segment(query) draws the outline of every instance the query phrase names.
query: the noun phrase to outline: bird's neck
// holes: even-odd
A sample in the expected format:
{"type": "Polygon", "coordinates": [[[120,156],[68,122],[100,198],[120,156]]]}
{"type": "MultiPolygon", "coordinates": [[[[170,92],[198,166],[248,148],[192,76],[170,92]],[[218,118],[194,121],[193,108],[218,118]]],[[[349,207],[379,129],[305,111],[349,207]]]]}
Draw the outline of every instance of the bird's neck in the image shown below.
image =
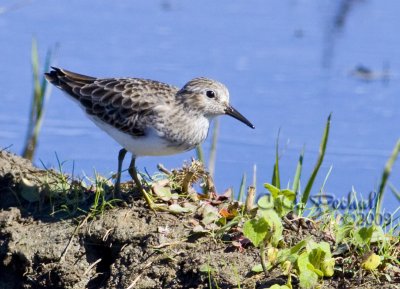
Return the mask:
{"type": "Polygon", "coordinates": [[[183,110],[177,110],[173,111],[172,110],[167,123],[164,124],[169,127],[169,128],[165,136],[172,141],[178,143],[184,143],[188,146],[187,150],[195,147],[204,141],[207,137],[210,123],[210,119],[199,113],[194,111],[190,112],[183,110]]]}

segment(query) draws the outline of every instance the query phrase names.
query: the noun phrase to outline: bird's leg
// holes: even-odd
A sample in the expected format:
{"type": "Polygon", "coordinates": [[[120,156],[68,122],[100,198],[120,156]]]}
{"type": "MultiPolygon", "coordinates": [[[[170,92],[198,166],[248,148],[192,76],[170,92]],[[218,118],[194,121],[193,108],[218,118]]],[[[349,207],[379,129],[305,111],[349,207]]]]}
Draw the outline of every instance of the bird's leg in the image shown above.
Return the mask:
{"type": "Polygon", "coordinates": [[[130,175],[134,181],[136,185],[140,191],[143,195],[146,201],[150,208],[150,209],[154,210],[155,208],[154,202],[152,201],[150,197],[144,189],[138,177],[137,172],[135,166],[135,156],[132,155],[132,158],[129,167],[128,171],[130,175]]]}
{"type": "Polygon", "coordinates": [[[115,193],[118,195],[120,195],[120,188],[121,174],[123,161],[127,152],[128,151],[124,148],[123,148],[119,151],[118,158],[118,164],[117,179],[115,185],[115,193]]]}

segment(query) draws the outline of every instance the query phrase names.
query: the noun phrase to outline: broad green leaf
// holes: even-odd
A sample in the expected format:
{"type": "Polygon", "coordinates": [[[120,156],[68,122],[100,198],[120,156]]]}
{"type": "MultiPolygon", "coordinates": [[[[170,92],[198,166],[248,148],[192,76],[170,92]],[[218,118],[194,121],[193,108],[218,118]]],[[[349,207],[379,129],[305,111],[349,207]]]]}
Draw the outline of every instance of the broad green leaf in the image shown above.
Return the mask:
{"type": "Polygon", "coordinates": [[[272,196],[272,198],[277,198],[277,195],[278,197],[280,191],[279,188],[276,187],[271,184],[267,183],[265,183],[264,186],[271,194],[272,196]]]}
{"type": "Polygon", "coordinates": [[[281,191],[280,190],[280,194],[284,196],[284,197],[290,201],[294,202],[294,201],[296,197],[296,193],[291,190],[286,189],[281,191]]]}
{"type": "Polygon", "coordinates": [[[206,225],[217,222],[221,216],[220,215],[217,208],[211,205],[207,205],[203,208],[202,213],[202,221],[201,219],[202,224],[206,225]]]}
{"type": "Polygon", "coordinates": [[[316,268],[310,263],[308,263],[307,266],[307,268],[315,273],[320,277],[323,277],[324,275],[322,271],[316,268]]]}
{"type": "Polygon", "coordinates": [[[381,263],[381,257],[378,255],[374,253],[371,253],[361,264],[363,269],[368,270],[375,270],[381,263]]]}
{"type": "Polygon", "coordinates": [[[215,270],[208,264],[203,264],[199,267],[199,271],[205,273],[213,272],[215,270]]]}
{"type": "Polygon", "coordinates": [[[329,243],[323,241],[319,243],[318,242],[318,247],[322,250],[324,251],[325,255],[325,259],[333,257],[332,256],[331,251],[329,243]]]}
{"type": "Polygon", "coordinates": [[[278,243],[282,238],[283,227],[281,219],[275,211],[271,209],[267,210],[263,210],[259,212],[266,221],[268,225],[269,229],[267,233],[266,239],[275,247],[279,244],[278,243]]]}
{"type": "Polygon", "coordinates": [[[305,270],[300,271],[299,279],[300,283],[300,287],[303,289],[309,289],[313,288],[317,285],[318,279],[318,275],[313,271],[306,268],[305,270]]]}
{"type": "MultiPolygon", "coordinates": [[[[291,255],[291,250],[289,249],[282,249],[280,250],[279,250],[277,258],[277,262],[280,263],[285,262],[283,261],[288,260],[291,255]]],[[[297,256],[296,258],[292,263],[297,260],[297,256]]],[[[291,261],[290,259],[289,261],[291,261]]]]}
{"type": "Polygon", "coordinates": [[[269,195],[267,195],[260,198],[257,203],[259,208],[262,209],[273,209],[274,206],[272,197],[269,195]]]}
{"type": "Polygon", "coordinates": [[[270,264],[275,264],[277,260],[279,250],[277,248],[273,247],[269,247],[267,251],[267,258],[268,262],[272,263],[270,264]]]}
{"type": "Polygon", "coordinates": [[[152,188],[152,190],[156,196],[163,200],[164,201],[169,201],[172,197],[171,188],[163,186],[158,184],[154,184],[152,188]]]}
{"type": "Polygon", "coordinates": [[[388,238],[386,237],[384,232],[381,226],[377,226],[373,232],[371,238],[370,242],[373,243],[380,241],[383,241],[388,238]]]}
{"type": "Polygon", "coordinates": [[[334,258],[328,258],[330,259],[326,259],[322,262],[321,269],[325,277],[329,277],[333,276],[334,272],[335,260],[334,258]]]}
{"type": "Polygon", "coordinates": [[[297,261],[297,266],[300,272],[303,271],[310,270],[307,268],[307,264],[310,264],[307,252],[304,252],[298,256],[297,261]]]}
{"type": "Polygon", "coordinates": [[[367,245],[370,243],[374,229],[374,226],[369,226],[371,227],[363,227],[355,231],[354,235],[355,243],[360,246],[367,245]]]}
{"type": "Polygon", "coordinates": [[[324,260],[325,255],[324,250],[323,252],[320,248],[316,248],[309,252],[309,260],[311,264],[312,264],[314,268],[319,269],[321,265],[323,260],[324,260]]]}
{"type": "Polygon", "coordinates": [[[288,275],[289,275],[292,267],[292,263],[291,262],[287,260],[287,261],[281,263],[281,267],[283,272],[283,274],[288,275]]]}
{"type": "Polygon", "coordinates": [[[289,289],[291,288],[286,285],[283,285],[275,284],[270,287],[268,288],[271,289],[289,289]]]}
{"type": "Polygon", "coordinates": [[[307,243],[308,240],[306,239],[301,241],[291,248],[290,249],[290,254],[298,254],[302,248],[306,247],[307,243]]]}
{"type": "Polygon", "coordinates": [[[253,272],[258,273],[263,272],[263,269],[261,264],[256,264],[258,265],[253,266],[251,270],[253,272]]]}
{"type": "Polygon", "coordinates": [[[187,213],[191,211],[187,208],[185,208],[177,204],[173,204],[169,206],[169,211],[173,213],[187,213]]]}
{"type": "Polygon", "coordinates": [[[250,240],[254,245],[254,246],[258,247],[262,241],[263,241],[267,234],[269,229],[269,226],[266,219],[264,217],[260,217],[262,218],[253,219],[246,221],[243,226],[243,232],[244,236],[250,240]]]}
{"type": "Polygon", "coordinates": [[[337,244],[338,244],[342,243],[345,238],[349,237],[351,230],[352,232],[353,226],[337,226],[335,233],[335,239],[337,244]]]}

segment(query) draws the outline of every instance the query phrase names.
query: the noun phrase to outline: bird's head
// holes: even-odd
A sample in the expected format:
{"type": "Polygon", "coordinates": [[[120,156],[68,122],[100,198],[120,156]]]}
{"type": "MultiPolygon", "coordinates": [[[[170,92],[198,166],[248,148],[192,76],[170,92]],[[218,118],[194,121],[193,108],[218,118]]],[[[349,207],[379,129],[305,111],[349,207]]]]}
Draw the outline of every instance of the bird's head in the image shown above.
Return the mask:
{"type": "Polygon", "coordinates": [[[210,119],[220,115],[229,115],[237,119],[252,128],[255,128],[246,118],[230,105],[229,100],[229,92],[225,85],[217,81],[202,77],[193,79],[187,83],[185,85],[182,89],[178,91],[177,96],[178,101],[184,104],[185,108],[195,111],[210,119]]]}

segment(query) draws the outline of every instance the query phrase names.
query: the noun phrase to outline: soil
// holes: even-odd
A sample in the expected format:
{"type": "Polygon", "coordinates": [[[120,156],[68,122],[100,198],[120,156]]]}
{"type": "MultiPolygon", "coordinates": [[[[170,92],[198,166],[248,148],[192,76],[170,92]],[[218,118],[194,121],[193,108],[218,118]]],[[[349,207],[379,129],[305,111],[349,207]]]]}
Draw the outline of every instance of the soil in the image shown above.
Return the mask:
{"type": "MultiPolygon", "coordinates": [[[[154,212],[148,209],[143,200],[137,196],[126,196],[125,202],[118,204],[92,219],[85,218],[86,214],[79,214],[56,216],[50,214],[48,186],[43,185],[43,177],[49,182],[60,180],[56,172],[37,169],[28,161],[4,151],[0,151],[0,289],[17,288],[171,288],[267,288],[274,284],[285,284],[287,278],[281,275],[279,268],[273,270],[268,278],[261,274],[252,273],[251,268],[260,262],[258,252],[252,245],[240,250],[230,242],[211,234],[193,233],[193,215],[177,215],[165,212],[154,212]],[[32,192],[39,197],[34,199],[32,192]]],[[[372,278],[360,282],[355,276],[349,279],[342,277],[338,279],[326,279],[322,288],[375,288],[378,283],[381,288],[400,288],[394,283],[383,284],[372,278]]],[[[296,289],[296,279],[293,283],[296,289]]]]}

